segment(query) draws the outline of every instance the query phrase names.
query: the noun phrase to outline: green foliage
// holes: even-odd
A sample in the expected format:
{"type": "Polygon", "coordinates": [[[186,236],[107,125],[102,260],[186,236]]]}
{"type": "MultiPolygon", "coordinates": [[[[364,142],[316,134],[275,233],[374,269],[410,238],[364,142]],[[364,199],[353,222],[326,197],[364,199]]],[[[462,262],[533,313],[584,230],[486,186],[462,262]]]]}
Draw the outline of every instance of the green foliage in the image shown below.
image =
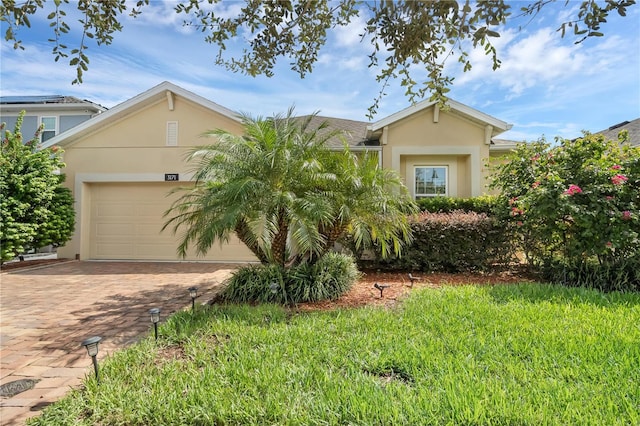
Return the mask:
{"type": "Polygon", "coordinates": [[[193,187],[180,189],[181,195],[165,215],[170,217],[164,226],[182,234],[179,252],[182,256],[192,244],[203,254],[217,241],[226,241],[233,232],[262,262],[288,267],[306,263],[315,263],[333,248],[336,241],[347,232],[353,234],[357,248],[378,244],[383,254],[399,254],[404,243],[411,238],[407,215],[416,209],[397,172],[379,167],[376,154],[354,155],[346,146],[342,152],[329,151],[327,141],[343,134],[329,131],[326,122],[313,129],[310,123],[314,116],[295,118],[291,108],[287,114],[267,119],[243,117],[245,133],[242,137],[221,129],[205,134],[216,139],[216,143],[194,149],[189,157],[197,183],[193,187]]]}
{"type": "Polygon", "coordinates": [[[179,312],[160,327],[157,345],[150,330],[149,337],[102,360],[100,385],[89,373],[84,385],[42,411],[41,415],[27,421],[32,425],[466,425],[639,425],[640,339],[640,294],[606,293],[580,288],[532,284],[519,285],[446,287],[438,290],[419,290],[392,309],[371,308],[308,313],[300,313],[272,305],[252,306],[229,304],[179,312]]]}
{"type": "Polygon", "coordinates": [[[482,213],[454,211],[447,213],[433,213],[425,212],[413,218],[411,224],[413,240],[402,256],[385,260],[377,259],[376,267],[394,270],[408,270],[458,272],[490,269],[497,264],[505,264],[511,261],[515,247],[510,242],[512,235],[508,223],[482,213]]]}
{"type": "MultiPolygon", "coordinates": [[[[637,259],[640,251],[640,148],[629,146],[623,133],[619,141],[608,141],[601,135],[587,135],[575,140],[560,140],[558,146],[551,146],[543,140],[528,144],[521,144],[505,163],[497,166],[493,186],[499,188],[509,205],[508,212],[511,222],[515,224],[522,248],[531,263],[549,268],[560,268],[552,275],[569,277],[573,284],[601,282],[606,280],[614,266],[631,262],[630,268],[640,269],[640,265],[630,259],[637,259]],[[602,268],[602,278],[597,280],[580,278],[594,273],[595,269],[602,268]]],[[[611,282],[608,288],[617,289],[620,283],[611,282]]],[[[628,289],[637,288],[638,282],[629,284],[628,289]]]]}
{"type": "Polygon", "coordinates": [[[360,275],[353,258],[339,253],[331,252],[322,257],[319,261],[313,264],[303,264],[286,269],[276,265],[252,265],[241,268],[234,272],[222,296],[225,300],[236,303],[297,303],[336,299],[350,289],[360,275]]]}
{"type": "Polygon", "coordinates": [[[435,213],[447,213],[459,210],[467,212],[485,213],[489,215],[495,212],[502,201],[498,196],[483,195],[483,196],[467,198],[449,197],[426,197],[416,200],[419,210],[435,213]]]}
{"type": "Polygon", "coordinates": [[[38,135],[24,144],[20,131],[24,114],[24,110],[19,116],[14,131],[4,130],[4,123],[1,129],[5,135],[2,145],[0,159],[0,192],[3,196],[0,200],[0,261],[8,260],[31,248],[37,248],[50,244],[61,245],[69,239],[73,231],[75,216],[73,209],[73,200],[69,190],[60,186],[64,178],[57,173],[65,166],[61,159],[62,151],[57,147],[41,150],[37,149],[38,135]]]}
{"type": "MultiPolygon", "coordinates": [[[[174,5],[176,13],[185,17],[185,24],[201,31],[206,41],[218,47],[216,62],[235,72],[271,76],[279,60],[284,58],[301,77],[312,71],[331,30],[348,25],[356,16],[363,15],[368,20],[361,30],[362,41],[370,44],[369,66],[379,70],[376,78],[382,87],[369,110],[371,118],[377,110],[386,86],[391,80],[398,79],[410,101],[415,102],[429,94],[443,106],[446,101],[446,95],[453,80],[448,74],[452,68],[446,60],[457,60],[464,73],[472,68],[473,50],[479,50],[491,58],[494,71],[500,66],[500,59],[492,40],[499,37],[501,26],[509,21],[524,17],[534,18],[550,0],[534,0],[512,13],[513,3],[505,0],[485,1],[419,1],[407,0],[364,2],[353,0],[323,0],[310,3],[306,0],[281,1],[265,0],[246,0],[231,12],[225,8],[210,7],[215,1],[181,0],[174,5]],[[224,57],[228,43],[238,41],[240,33],[247,33],[242,38],[246,44],[240,56],[224,57]]],[[[71,56],[70,65],[76,67],[77,76],[73,83],[82,82],[83,72],[88,69],[87,39],[94,39],[98,45],[111,43],[115,32],[120,31],[127,14],[134,17],[142,13],[149,0],[142,0],[129,4],[124,0],[94,2],[54,2],[55,7],[47,17],[51,33],[52,52],[56,61],[71,56]],[[79,28],[71,28],[65,16],[73,16],[73,7],[80,13],[79,28]],[[77,45],[69,50],[66,39],[71,37],[77,45]],[[79,29],[81,34],[74,34],[73,29],[79,29]]],[[[612,12],[626,17],[627,8],[635,4],[635,0],[586,0],[570,10],[558,29],[564,38],[567,29],[572,29],[579,43],[589,37],[603,36],[601,27],[612,12]]],[[[13,43],[14,49],[22,48],[17,30],[31,27],[30,17],[46,6],[43,0],[25,2],[3,1],[0,10],[0,20],[6,26],[5,40],[13,43]]]]}

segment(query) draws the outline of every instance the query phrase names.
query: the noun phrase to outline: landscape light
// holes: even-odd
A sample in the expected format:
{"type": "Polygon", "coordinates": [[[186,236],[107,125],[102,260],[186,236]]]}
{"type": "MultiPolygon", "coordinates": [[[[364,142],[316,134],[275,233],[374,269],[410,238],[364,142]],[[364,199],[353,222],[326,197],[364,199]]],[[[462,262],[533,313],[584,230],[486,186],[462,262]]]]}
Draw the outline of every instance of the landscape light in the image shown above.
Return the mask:
{"type": "Polygon", "coordinates": [[[98,383],[99,383],[99,371],[98,367],[97,356],[99,349],[99,344],[102,338],[98,336],[94,336],[83,341],[81,345],[85,347],[88,353],[88,355],[92,357],[93,367],[94,365],[95,376],[98,383]]]}

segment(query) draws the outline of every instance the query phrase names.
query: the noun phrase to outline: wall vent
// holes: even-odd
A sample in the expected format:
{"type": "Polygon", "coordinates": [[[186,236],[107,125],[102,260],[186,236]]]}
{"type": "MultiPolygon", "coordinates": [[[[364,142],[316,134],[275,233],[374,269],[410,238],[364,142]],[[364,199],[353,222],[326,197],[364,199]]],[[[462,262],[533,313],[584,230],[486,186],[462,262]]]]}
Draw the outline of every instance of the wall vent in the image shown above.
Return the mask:
{"type": "Polygon", "coordinates": [[[167,122],[166,145],[169,146],[178,146],[178,122],[176,121],[169,121],[167,122]]]}

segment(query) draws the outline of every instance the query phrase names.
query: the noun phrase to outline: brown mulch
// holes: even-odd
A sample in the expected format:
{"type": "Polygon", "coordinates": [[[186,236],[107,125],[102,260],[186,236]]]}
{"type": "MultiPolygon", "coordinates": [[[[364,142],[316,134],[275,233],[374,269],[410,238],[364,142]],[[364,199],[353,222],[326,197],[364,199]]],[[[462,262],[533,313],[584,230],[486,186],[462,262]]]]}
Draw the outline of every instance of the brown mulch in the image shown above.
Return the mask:
{"type": "Polygon", "coordinates": [[[512,269],[498,272],[484,273],[412,273],[420,278],[412,287],[407,273],[401,272],[381,272],[373,270],[364,271],[363,276],[348,292],[336,300],[301,304],[297,305],[297,310],[303,311],[326,310],[341,308],[361,307],[366,305],[391,306],[415,289],[424,288],[439,288],[446,285],[462,285],[471,284],[484,285],[511,284],[525,282],[535,282],[535,278],[528,273],[524,267],[515,265],[512,269]],[[374,287],[375,283],[388,286],[382,290],[382,298],[380,290],[374,287]]]}
{"type": "Polygon", "coordinates": [[[4,272],[19,269],[29,268],[57,263],[62,263],[70,261],[72,259],[59,258],[61,259],[32,259],[21,261],[13,261],[0,265],[0,271],[4,272]]]}

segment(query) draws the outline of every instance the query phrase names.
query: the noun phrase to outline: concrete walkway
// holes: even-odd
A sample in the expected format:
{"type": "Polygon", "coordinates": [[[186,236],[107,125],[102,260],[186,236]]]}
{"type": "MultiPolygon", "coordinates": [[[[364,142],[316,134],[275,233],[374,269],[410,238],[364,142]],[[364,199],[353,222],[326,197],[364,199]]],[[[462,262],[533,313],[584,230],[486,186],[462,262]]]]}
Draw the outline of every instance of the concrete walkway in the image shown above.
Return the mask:
{"type": "Polygon", "coordinates": [[[200,303],[207,301],[220,289],[219,285],[238,265],[204,263],[70,262],[28,270],[9,271],[0,274],[0,386],[23,378],[39,380],[34,387],[11,397],[0,397],[0,425],[22,425],[28,417],[37,415],[40,410],[61,397],[72,388],[80,384],[83,377],[93,372],[91,360],[86,351],[80,344],[86,338],[97,335],[103,337],[98,358],[103,359],[113,352],[134,342],[153,331],[148,310],[154,307],[161,308],[161,321],[178,310],[190,307],[191,301],[187,288],[197,285],[200,303]]]}

